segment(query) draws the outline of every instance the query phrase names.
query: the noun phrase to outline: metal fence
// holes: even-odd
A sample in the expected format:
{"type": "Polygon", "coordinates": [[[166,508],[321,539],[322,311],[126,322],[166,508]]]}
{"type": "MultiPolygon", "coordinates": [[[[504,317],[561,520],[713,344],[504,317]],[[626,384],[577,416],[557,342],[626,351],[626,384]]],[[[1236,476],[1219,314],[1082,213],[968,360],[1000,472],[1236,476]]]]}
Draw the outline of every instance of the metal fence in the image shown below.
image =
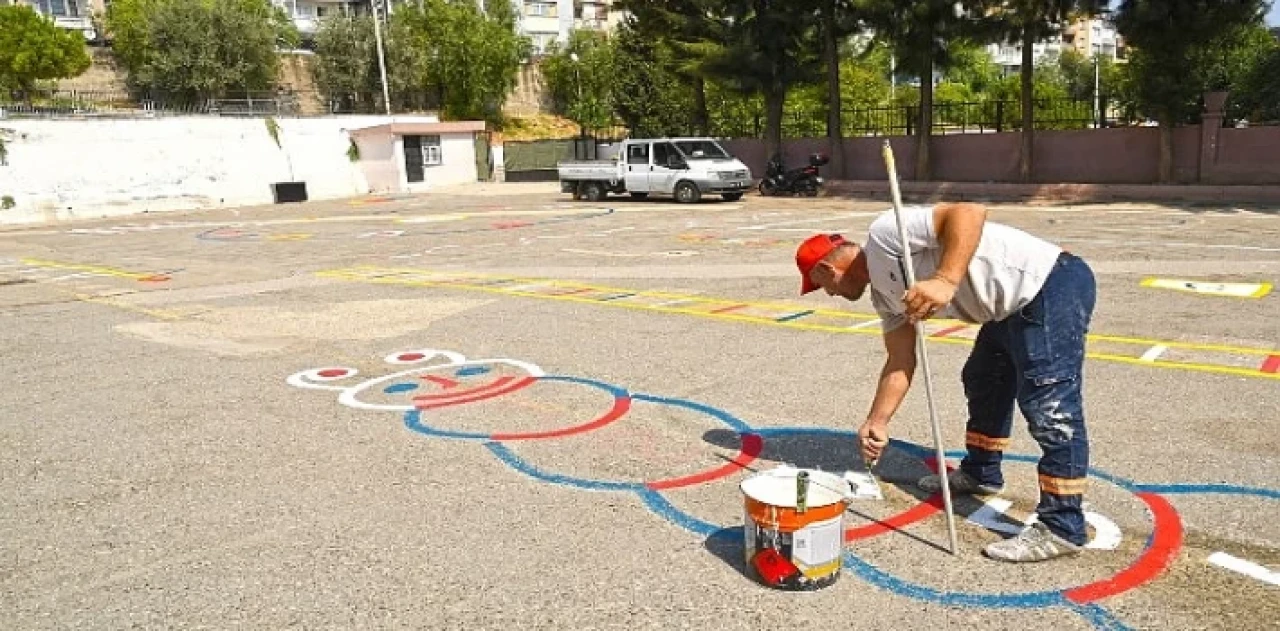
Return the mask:
{"type": "Polygon", "coordinates": [[[170,96],[117,91],[73,90],[0,91],[0,118],[19,118],[150,117],[188,115],[229,116],[321,116],[356,112],[349,104],[327,99],[319,92],[283,90],[273,91],[246,91],[230,92],[216,98],[186,99],[170,96]]]}
{"type": "MultiPolygon", "coordinates": [[[[932,111],[932,134],[967,133],[982,133],[1021,130],[1021,101],[1011,100],[974,102],[935,102],[932,111]]],[[[1033,102],[1035,129],[1080,129],[1129,125],[1135,122],[1132,114],[1120,111],[1113,102],[1104,97],[1096,105],[1092,99],[1042,99],[1033,102]]],[[[709,119],[705,124],[689,123],[664,131],[666,135],[706,135],[729,138],[763,138],[767,120],[763,106],[756,102],[745,101],[713,104],[709,109],[709,119]]],[[[917,105],[864,108],[844,108],[841,112],[841,132],[844,137],[902,135],[913,135],[918,132],[920,112],[917,105]]],[[[810,138],[826,136],[827,116],[825,109],[807,110],[789,109],[782,114],[781,129],[783,138],[810,138]]]]}

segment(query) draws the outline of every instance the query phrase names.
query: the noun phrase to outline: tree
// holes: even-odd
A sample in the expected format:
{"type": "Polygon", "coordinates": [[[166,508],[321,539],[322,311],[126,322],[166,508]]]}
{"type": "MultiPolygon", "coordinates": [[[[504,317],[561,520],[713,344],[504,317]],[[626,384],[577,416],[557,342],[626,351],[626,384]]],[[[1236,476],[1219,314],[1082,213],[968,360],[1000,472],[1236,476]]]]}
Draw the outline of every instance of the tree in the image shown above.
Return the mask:
{"type": "Polygon", "coordinates": [[[983,23],[969,15],[969,11],[984,11],[983,2],[974,0],[861,0],[861,6],[868,23],[875,28],[878,37],[890,45],[897,60],[897,68],[919,77],[921,86],[915,172],[915,180],[931,180],[930,152],[933,112],[933,90],[935,71],[948,69],[952,63],[952,50],[956,43],[972,39],[982,33],[983,23]]]}
{"type": "MultiPolygon", "coordinates": [[[[1280,46],[1265,25],[1260,21],[1232,28],[1220,34],[1204,46],[1193,51],[1190,66],[1194,71],[1204,91],[1227,91],[1231,93],[1227,107],[1226,118],[1233,121],[1248,118],[1250,113],[1266,106],[1269,102],[1258,92],[1265,92],[1265,75],[1258,75],[1256,70],[1264,65],[1280,46]]],[[[1280,83],[1280,75],[1273,75],[1269,77],[1273,84],[1280,83]]]]}
{"type": "Polygon", "coordinates": [[[633,16],[620,24],[614,36],[614,68],[610,88],[614,111],[634,136],[653,137],[683,135],[690,134],[689,103],[694,102],[693,91],[680,74],[679,65],[670,47],[644,35],[637,29],[636,20],[633,16]]]}
{"type": "Polygon", "coordinates": [[[628,13],[634,18],[633,27],[640,36],[657,43],[671,59],[673,70],[691,89],[693,98],[692,109],[693,126],[699,136],[708,134],[711,121],[709,109],[706,76],[701,65],[703,58],[698,49],[708,43],[713,44],[724,40],[723,24],[716,19],[719,0],[616,0],[614,7],[628,13]]]}
{"type": "Polygon", "coordinates": [[[129,83],[135,88],[154,95],[194,104],[236,90],[265,90],[275,84],[278,75],[279,61],[276,51],[279,46],[296,46],[298,33],[283,11],[266,0],[115,0],[108,10],[106,23],[114,38],[113,48],[127,71],[129,83]]]}
{"type": "MultiPolygon", "coordinates": [[[[514,13],[498,0],[488,0],[486,12],[481,12],[472,0],[426,0],[397,6],[384,33],[389,92],[393,108],[402,110],[439,109],[443,118],[500,121],[503,103],[516,82],[520,63],[530,52],[529,40],[514,33],[514,13]]],[[[371,16],[351,17],[334,16],[323,21],[316,37],[317,64],[314,72],[317,86],[330,99],[368,111],[378,99],[380,80],[371,16]]]]}
{"type": "Polygon", "coordinates": [[[1020,72],[1022,121],[1019,166],[1020,178],[1024,181],[1030,181],[1033,174],[1035,111],[1034,96],[1034,45],[1060,34],[1072,18],[1097,14],[1106,4],[1099,0],[1002,0],[993,14],[996,20],[995,28],[1003,35],[1003,40],[1020,42],[1022,57],[1020,72]]]}
{"type": "MultiPolygon", "coordinates": [[[[585,129],[598,129],[610,126],[613,122],[614,101],[614,78],[617,70],[612,42],[601,32],[577,30],[572,32],[566,46],[552,45],[549,56],[544,60],[542,68],[556,111],[566,115],[585,129]]],[[[637,60],[629,60],[628,64],[634,64],[637,60]]]]}
{"type": "Polygon", "coordinates": [[[819,26],[822,42],[822,59],[827,78],[826,127],[830,155],[835,158],[834,171],[843,175],[846,170],[846,154],[844,150],[842,116],[841,66],[840,43],[858,30],[862,25],[857,13],[857,6],[853,0],[821,0],[819,7],[819,26]]]}
{"type": "Polygon", "coordinates": [[[1161,182],[1172,182],[1173,168],[1172,127],[1198,114],[1199,97],[1205,87],[1195,73],[1188,72],[1188,62],[1198,50],[1202,50],[1218,37],[1242,25],[1260,22],[1265,3],[1261,0],[1121,0],[1115,19],[1117,28],[1134,50],[1129,62],[1133,93],[1142,109],[1154,115],[1160,126],[1160,149],[1159,172],[1161,182]]]}
{"type": "Polygon", "coordinates": [[[812,4],[807,6],[802,2],[785,2],[781,0],[723,0],[715,17],[722,36],[713,41],[705,41],[694,48],[701,59],[700,67],[703,73],[724,82],[730,87],[744,94],[758,93],[763,97],[765,108],[765,142],[767,154],[771,155],[780,151],[783,112],[787,93],[794,86],[818,80],[820,67],[813,53],[817,48],[814,29],[817,12],[812,4]]]}
{"type": "MultiPolygon", "coordinates": [[[[331,15],[322,19],[314,39],[316,56],[312,69],[314,83],[331,107],[343,112],[373,111],[380,91],[372,16],[331,15]]],[[[392,66],[392,73],[403,66],[392,66]]]]}
{"type": "Polygon", "coordinates": [[[61,29],[26,6],[0,6],[0,88],[17,87],[27,94],[34,86],[36,81],[74,77],[86,71],[91,63],[82,38],[78,33],[61,29]]]}

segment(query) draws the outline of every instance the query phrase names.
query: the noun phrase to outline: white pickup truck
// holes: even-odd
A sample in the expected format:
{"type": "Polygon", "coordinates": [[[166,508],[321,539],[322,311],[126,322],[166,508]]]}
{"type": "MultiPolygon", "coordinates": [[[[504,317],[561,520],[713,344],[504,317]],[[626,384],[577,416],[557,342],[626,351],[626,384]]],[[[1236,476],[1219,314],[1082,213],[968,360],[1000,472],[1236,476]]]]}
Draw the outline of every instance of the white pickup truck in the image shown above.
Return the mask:
{"type": "Polygon", "coordinates": [[[705,194],[716,194],[729,201],[739,200],[752,185],[751,171],[740,161],[732,156],[715,140],[708,138],[664,138],[660,139],[630,139],[623,141],[612,159],[589,161],[564,161],[557,165],[562,192],[572,193],[575,199],[597,201],[611,194],[628,193],[634,197],[646,197],[651,194],[668,195],[683,203],[698,202],[705,194]]]}

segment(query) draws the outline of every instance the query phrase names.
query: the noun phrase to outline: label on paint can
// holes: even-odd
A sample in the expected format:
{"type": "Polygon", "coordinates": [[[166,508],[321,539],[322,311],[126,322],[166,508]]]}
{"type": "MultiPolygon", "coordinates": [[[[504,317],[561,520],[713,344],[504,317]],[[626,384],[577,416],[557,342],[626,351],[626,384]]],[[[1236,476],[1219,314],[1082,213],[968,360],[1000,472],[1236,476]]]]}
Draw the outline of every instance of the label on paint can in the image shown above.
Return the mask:
{"type": "Polygon", "coordinates": [[[827,521],[814,523],[794,533],[792,539],[792,552],[794,560],[810,568],[828,564],[838,559],[842,549],[842,518],[836,518],[827,521]]]}

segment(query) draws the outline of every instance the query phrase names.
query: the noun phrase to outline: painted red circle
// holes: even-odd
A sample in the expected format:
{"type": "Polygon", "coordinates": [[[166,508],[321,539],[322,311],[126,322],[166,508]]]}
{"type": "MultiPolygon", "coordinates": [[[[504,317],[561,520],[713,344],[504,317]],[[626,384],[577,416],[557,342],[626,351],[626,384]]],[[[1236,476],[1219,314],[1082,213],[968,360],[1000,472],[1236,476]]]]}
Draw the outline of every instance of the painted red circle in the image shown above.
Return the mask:
{"type": "Polygon", "coordinates": [[[319,371],[317,375],[323,378],[335,378],[344,376],[349,374],[349,370],[342,368],[332,368],[319,371]]]}
{"type": "Polygon", "coordinates": [[[419,353],[405,353],[397,356],[397,360],[402,361],[417,361],[423,359],[426,355],[419,353]]]}

